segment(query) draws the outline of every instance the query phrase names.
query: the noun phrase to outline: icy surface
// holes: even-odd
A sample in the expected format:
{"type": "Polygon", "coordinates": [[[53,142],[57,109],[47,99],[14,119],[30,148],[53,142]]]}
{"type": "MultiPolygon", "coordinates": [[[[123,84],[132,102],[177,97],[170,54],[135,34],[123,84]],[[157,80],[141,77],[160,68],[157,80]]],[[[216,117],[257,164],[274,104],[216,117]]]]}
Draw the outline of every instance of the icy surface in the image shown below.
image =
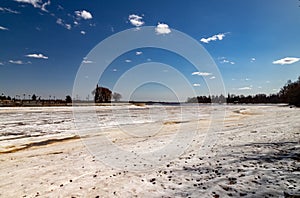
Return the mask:
{"type": "Polygon", "coordinates": [[[189,106],[181,108],[177,106],[152,106],[76,107],[75,116],[71,107],[49,108],[4,108],[0,109],[1,152],[0,157],[0,197],[112,197],[283,197],[288,195],[299,195],[300,189],[300,109],[296,108],[269,106],[244,106],[238,105],[226,106],[224,115],[224,106],[189,106]],[[185,138],[189,138],[191,134],[192,140],[189,145],[180,156],[162,155],[155,161],[157,156],[153,155],[153,161],[144,158],[155,152],[164,150],[168,145],[175,143],[180,147],[185,138]],[[128,155],[119,155],[118,152],[122,150],[132,154],[133,158],[128,155]],[[116,145],[119,150],[110,150],[109,143],[116,145]],[[98,142],[100,137],[106,137],[108,142],[98,142]],[[175,140],[179,130],[181,141],[175,140]],[[79,124],[79,133],[74,124],[79,124]],[[196,128],[196,133],[190,133],[196,128]]]}
{"type": "Polygon", "coordinates": [[[84,134],[85,129],[89,132],[90,129],[100,130],[117,127],[126,128],[126,125],[131,125],[149,123],[161,123],[169,121],[196,120],[203,117],[204,118],[210,116],[207,111],[211,108],[203,107],[200,111],[200,107],[188,106],[187,107],[171,106],[148,106],[142,107],[131,105],[124,105],[120,106],[99,106],[77,107],[20,107],[14,107],[0,108],[0,151],[5,151],[6,148],[11,149],[11,148],[16,149],[16,147],[36,141],[42,141],[53,138],[64,138],[84,134]]]}

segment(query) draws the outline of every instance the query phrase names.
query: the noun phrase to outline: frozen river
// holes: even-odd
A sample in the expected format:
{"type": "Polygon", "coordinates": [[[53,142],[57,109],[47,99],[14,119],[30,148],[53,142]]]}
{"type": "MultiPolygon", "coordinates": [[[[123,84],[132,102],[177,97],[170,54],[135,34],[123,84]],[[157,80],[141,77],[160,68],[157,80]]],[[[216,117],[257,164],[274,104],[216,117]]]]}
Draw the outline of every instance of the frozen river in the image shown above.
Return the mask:
{"type": "Polygon", "coordinates": [[[55,138],[68,138],[77,135],[81,135],[84,131],[95,130],[104,130],[110,128],[132,129],[134,125],[145,124],[152,124],[158,127],[167,122],[181,122],[202,119],[208,119],[212,109],[207,106],[167,106],[157,105],[145,106],[123,105],[117,106],[107,106],[63,107],[6,107],[0,108],[0,139],[1,151],[14,149],[19,146],[33,142],[37,142],[55,138]]]}
{"type": "Polygon", "coordinates": [[[120,105],[114,106],[8,108],[0,108],[0,197],[112,197],[259,197],[284,197],[284,195],[299,195],[300,189],[300,155],[300,109],[280,106],[233,105],[167,106],[154,105],[148,106],[120,105]]]}

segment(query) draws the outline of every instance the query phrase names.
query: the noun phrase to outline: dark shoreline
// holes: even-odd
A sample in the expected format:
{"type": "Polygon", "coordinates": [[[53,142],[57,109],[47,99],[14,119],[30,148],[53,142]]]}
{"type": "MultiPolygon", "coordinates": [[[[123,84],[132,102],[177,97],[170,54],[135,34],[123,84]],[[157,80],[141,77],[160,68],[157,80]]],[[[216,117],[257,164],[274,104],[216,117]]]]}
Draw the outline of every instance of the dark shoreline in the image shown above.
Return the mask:
{"type": "Polygon", "coordinates": [[[165,102],[143,101],[138,101],[120,102],[98,103],[82,101],[75,101],[77,102],[69,103],[64,102],[62,103],[10,103],[0,103],[0,108],[3,107],[62,107],[83,106],[108,106],[125,105],[148,106],[155,105],[170,106],[191,105],[225,105],[236,106],[240,105],[259,106],[273,106],[284,107],[288,107],[292,108],[297,106],[290,105],[285,103],[191,103],[181,102],[183,103],[177,102],[165,102]]]}

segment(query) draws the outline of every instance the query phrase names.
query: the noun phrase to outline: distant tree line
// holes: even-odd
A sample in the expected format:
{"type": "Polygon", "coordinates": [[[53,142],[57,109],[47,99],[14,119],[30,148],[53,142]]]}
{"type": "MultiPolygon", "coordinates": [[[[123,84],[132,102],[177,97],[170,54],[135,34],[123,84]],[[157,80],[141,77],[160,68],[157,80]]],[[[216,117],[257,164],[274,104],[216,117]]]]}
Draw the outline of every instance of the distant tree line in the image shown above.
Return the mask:
{"type": "MultiPolygon", "coordinates": [[[[268,95],[264,94],[248,95],[249,96],[228,94],[226,98],[224,95],[214,96],[215,95],[209,96],[200,96],[189,98],[187,99],[187,103],[235,103],[239,104],[244,103],[251,103],[255,104],[260,103],[287,103],[290,105],[294,105],[300,107],[300,75],[297,81],[293,82],[290,80],[285,84],[277,94],[272,94],[268,95]]],[[[94,96],[94,102],[98,103],[99,102],[110,102],[113,98],[116,102],[121,100],[121,94],[117,93],[112,93],[112,91],[107,88],[101,87],[97,85],[95,90],[92,92],[94,96]]],[[[17,95],[16,98],[12,98],[9,96],[5,96],[3,92],[0,96],[0,101],[21,101],[25,100],[25,93],[23,99],[17,95]]],[[[48,100],[42,100],[41,97],[37,97],[34,93],[33,95],[28,95],[32,101],[46,101],[48,100]]],[[[72,98],[68,94],[64,102],[68,103],[72,103],[72,98]]],[[[63,100],[54,100],[58,102],[60,101],[63,102],[63,100]]],[[[51,101],[50,98],[48,101],[51,101]]]]}
{"type": "MultiPolygon", "coordinates": [[[[21,95],[16,95],[16,97],[12,98],[9,96],[5,96],[3,92],[0,96],[0,101],[10,102],[14,103],[15,102],[22,102],[20,103],[34,101],[37,103],[40,102],[62,103],[72,103],[72,97],[68,94],[65,99],[66,100],[56,99],[55,98],[51,99],[51,95],[49,95],[49,99],[42,99],[34,94],[30,95],[23,94],[21,98],[21,95]],[[27,100],[26,96],[28,96],[27,100]]],[[[106,103],[111,102],[112,98],[115,102],[121,101],[119,100],[123,97],[122,96],[121,94],[116,92],[112,93],[113,92],[109,89],[104,87],[101,87],[97,85],[95,89],[91,92],[94,96],[94,102],[97,103],[106,103]]]]}
{"type": "Polygon", "coordinates": [[[294,105],[300,107],[300,75],[298,79],[298,80],[294,82],[293,82],[289,80],[281,89],[277,94],[272,94],[268,95],[264,94],[257,94],[253,96],[251,95],[246,96],[242,95],[236,95],[230,94],[226,97],[222,95],[218,96],[200,96],[189,98],[187,99],[187,103],[227,103],[246,104],[253,103],[251,104],[266,103],[287,103],[290,105],[294,105]]]}
{"type": "Polygon", "coordinates": [[[11,100],[11,97],[10,96],[6,96],[2,93],[1,97],[0,95],[0,100],[11,100]]]}
{"type": "Polygon", "coordinates": [[[40,99],[42,98],[35,95],[37,94],[28,95],[28,99],[25,98],[25,95],[27,94],[22,94],[24,95],[22,99],[19,95],[15,95],[17,96],[12,98],[9,96],[5,96],[3,92],[0,96],[0,101],[35,101],[37,102],[44,101],[42,102],[47,101],[52,101],[61,102],[72,103],[72,99],[70,95],[67,95],[65,99],[66,100],[57,99],[53,98],[55,99],[40,99]]]}

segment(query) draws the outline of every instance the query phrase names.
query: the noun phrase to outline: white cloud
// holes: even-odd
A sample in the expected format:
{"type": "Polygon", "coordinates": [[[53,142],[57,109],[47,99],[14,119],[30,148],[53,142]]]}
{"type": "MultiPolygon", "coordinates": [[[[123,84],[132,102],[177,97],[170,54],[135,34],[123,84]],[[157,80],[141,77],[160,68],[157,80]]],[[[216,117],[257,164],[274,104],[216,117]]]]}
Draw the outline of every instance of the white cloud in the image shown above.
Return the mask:
{"type": "Polygon", "coordinates": [[[113,72],[117,72],[117,69],[113,69],[113,72]]]}
{"type": "Polygon", "coordinates": [[[158,34],[167,34],[171,33],[171,30],[167,24],[162,23],[158,23],[158,24],[155,29],[155,32],[158,34]]]}
{"type": "Polygon", "coordinates": [[[36,8],[40,8],[41,7],[40,3],[42,3],[41,0],[14,0],[17,2],[22,3],[26,3],[30,4],[36,8]]]}
{"type": "Polygon", "coordinates": [[[225,38],[225,33],[219,33],[221,34],[214,35],[210,37],[206,38],[201,38],[200,41],[204,43],[209,43],[210,41],[223,40],[224,36],[225,38]]]}
{"type": "Polygon", "coordinates": [[[192,85],[195,87],[200,87],[201,85],[196,83],[192,85]]]}
{"type": "Polygon", "coordinates": [[[258,86],[258,89],[262,89],[262,86],[258,86]]]}
{"type": "Polygon", "coordinates": [[[138,52],[137,50],[136,55],[140,55],[144,52],[139,51],[138,52]]]}
{"type": "Polygon", "coordinates": [[[42,4],[41,9],[43,11],[48,12],[48,9],[47,11],[46,6],[47,6],[51,4],[50,0],[48,0],[48,1],[42,4]]]}
{"type": "Polygon", "coordinates": [[[20,3],[27,3],[32,5],[32,6],[36,8],[40,8],[43,11],[48,12],[46,8],[46,6],[50,5],[51,4],[50,0],[49,0],[46,2],[44,4],[42,0],[13,0],[20,3]]]}
{"type": "Polygon", "coordinates": [[[57,24],[62,25],[63,25],[63,20],[60,18],[59,17],[56,21],[57,24]]]}
{"type": "Polygon", "coordinates": [[[230,61],[225,57],[220,57],[217,59],[219,59],[221,64],[228,64],[226,63],[234,65],[236,63],[232,61],[230,61]]]}
{"type": "Polygon", "coordinates": [[[0,65],[4,65],[4,63],[2,62],[0,62],[0,65]]]}
{"type": "Polygon", "coordinates": [[[143,25],[145,23],[142,21],[143,17],[133,14],[132,14],[130,15],[129,15],[128,19],[133,26],[139,27],[143,25]]]}
{"type": "Polygon", "coordinates": [[[217,77],[213,76],[208,79],[215,79],[217,77]]]}
{"type": "Polygon", "coordinates": [[[24,64],[21,60],[13,61],[15,60],[9,60],[9,63],[16,64],[24,64]]]}
{"type": "Polygon", "coordinates": [[[85,35],[87,33],[84,31],[80,31],[81,34],[85,35]]]}
{"type": "Polygon", "coordinates": [[[286,65],[287,64],[292,64],[299,61],[300,59],[300,58],[291,57],[287,57],[282,59],[281,59],[271,62],[274,64],[286,65]]]}
{"type": "Polygon", "coordinates": [[[131,60],[127,59],[126,58],[125,62],[128,63],[133,62],[131,60]]]}
{"type": "Polygon", "coordinates": [[[9,29],[2,26],[0,26],[0,30],[9,30],[9,29]]]}
{"type": "Polygon", "coordinates": [[[82,63],[87,64],[89,64],[94,63],[94,62],[90,60],[86,60],[86,59],[82,61],[82,63]]]}
{"type": "Polygon", "coordinates": [[[70,24],[64,23],[64,21],[60,18],[58,18],[56,22],[58,24],[64,27],[69,30],[70,30],[72,26],[70,24]]]}
{"type": "Polygon", "coordinates": [[[223,60],[219,63],[225,64],[223,63],[229,63],[233,65],[235,64],[235,62],[227,60],[223,60]]]}
{"type": "Polygon", "coordinates": [[[88,19],[92,19],[93,17],[91,13],[85,10],[81,10],[83,11],[75,11],[75,13],[77,16],[82,18],[86,20],[88,19]]]}
{"type": "Polygon", "coordinates": [[[26,62],[24,62],[20,60],[9,60],[9,63],[14,64],[19,64],[17,65],[26,64],[31,64],[31,62],[30,61],[26,62]]]}
{"type": "Polygon", "coordinates": [[[270,83],[270,81],[266,81],[266,83],[270,83]]]}
{"type": "Polygon", "coordinates": [[[48,59],[48,57],[42,54],[29,54],[25,56],[28,57],[33,58],[44,59],[48,59]]]}
{"type": "Polygon", "coordinates": [[[250,86],[248,87],[243,87],[237,89],[239,90],[251,90],[253,88],[250,86]]]}
{"type": "Polygon", "coordinates": [[[60,5],[58,5],[57,8],[59,10],[64,10],[64,8],[60,5]]]}
{"type": "Polygon", "coordinates": [[[71,25],[69,24],[65,24],[66,29],[70,30],[71,29],[71,25]]]}
{"type": "Polygon", "coordinates": [[[204,72],[193,72],[192,75],[206,76],[208,76],[212,75],[212,73],[204,72]]]}
{"type": "Polygon", "coordinates": [[[9,13],[16,14],[20,14],[20,12],[13,10],[9,8],[5,8],[4,6],[4,8],[0,7],[0,11],[4,13],[9,13]]]}
{"type": "Polygon", "coordinates": [[[252,63],[256,61],[256,58],[251,58],[251,61],[249,62],[253,62],[252,63]]]}

